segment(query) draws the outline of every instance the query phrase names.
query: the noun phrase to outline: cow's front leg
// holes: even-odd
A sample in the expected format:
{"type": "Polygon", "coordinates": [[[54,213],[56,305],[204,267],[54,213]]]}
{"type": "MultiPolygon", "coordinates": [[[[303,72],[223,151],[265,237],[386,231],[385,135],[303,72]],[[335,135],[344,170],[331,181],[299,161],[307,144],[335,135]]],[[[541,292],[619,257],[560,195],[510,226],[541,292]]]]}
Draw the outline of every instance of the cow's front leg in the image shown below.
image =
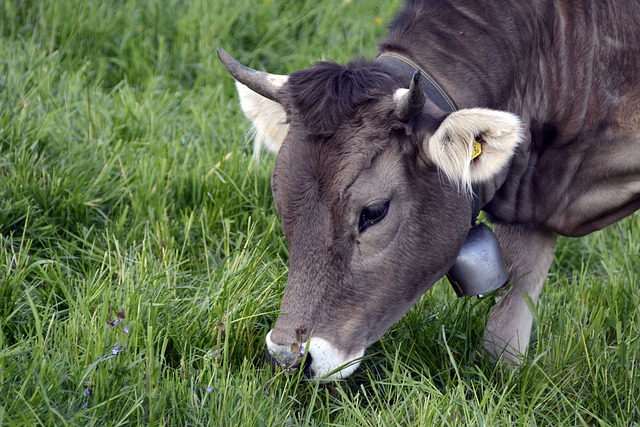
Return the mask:
{"type": "Polygon", "coordinates": [[[493,357],[502,358],[516,365],[520,363],[529,343],[533,317],[526,300],[528,296],[535,306],[545,281],[552,261],[556,237],[555,233],[530,226],[516,225],[498,225],[494,228],[501,247],[509,275],[509,282],[513,286],[497,299],[497,303],[490,312],[484,335],[484,347],[493,357]]]}

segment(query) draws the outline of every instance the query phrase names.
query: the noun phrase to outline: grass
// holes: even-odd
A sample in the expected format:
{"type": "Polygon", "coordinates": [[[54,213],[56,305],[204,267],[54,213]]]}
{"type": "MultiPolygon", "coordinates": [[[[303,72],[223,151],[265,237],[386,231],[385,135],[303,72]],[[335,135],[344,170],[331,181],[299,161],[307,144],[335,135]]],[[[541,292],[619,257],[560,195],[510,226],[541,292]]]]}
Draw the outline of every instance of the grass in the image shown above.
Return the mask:
{"type": "Polygon", "coordinates": [[[221,45],[252,67],[284,74],[323,58],[344,61],[356,55],[370,56],[399,2],[327,0],[323,3],[237,0],[47,1],[4,0],[0,8],[0,425],[465,425],[560,425],[637,426],[640,421],[640,215],[581,240],[560,239],[549,282],[537,311],[530,358],[518,373],[489,363],[478,350],[489,300],[457,299],[445,283],[439,284],[368,353],[362,367],[352,379],[327,386],[270,370],[264,363],[264,336],[275,319],[286,278],[287,250],[269,192],[271,157],[255,163],[231,79],[217,62],[215,47],[221,45]]]}

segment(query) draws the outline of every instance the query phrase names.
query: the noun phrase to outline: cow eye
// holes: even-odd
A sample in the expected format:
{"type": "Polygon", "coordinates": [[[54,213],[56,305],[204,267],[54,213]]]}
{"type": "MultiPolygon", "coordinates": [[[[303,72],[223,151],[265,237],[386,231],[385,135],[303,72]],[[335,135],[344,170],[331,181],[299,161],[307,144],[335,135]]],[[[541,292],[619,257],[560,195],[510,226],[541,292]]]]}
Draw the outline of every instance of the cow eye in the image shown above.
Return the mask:
{"type": "Polygon", "coordinates": [[[384,201],[378,201],[364,207],[360,215],[358,225],[358,231],[361,233],[371,226],[372,226],[380,222],[386,215],[388,211],[389,205],[389,199],[384,201]]]}

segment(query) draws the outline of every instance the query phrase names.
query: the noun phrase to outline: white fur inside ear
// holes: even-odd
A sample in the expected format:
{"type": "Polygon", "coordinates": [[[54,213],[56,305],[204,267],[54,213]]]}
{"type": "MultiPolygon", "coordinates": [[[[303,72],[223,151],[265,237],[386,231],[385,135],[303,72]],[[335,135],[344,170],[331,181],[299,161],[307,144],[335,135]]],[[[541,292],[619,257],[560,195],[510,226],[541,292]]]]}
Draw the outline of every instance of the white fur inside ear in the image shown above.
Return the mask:
{"type": "MultiPolygon", "coordinates": [[[[262,96],[240,83],[236,82],[241,107],[245,115],[252,123],[252,131],[254,139],[254,155],[258,155],[262,146],[266,147],[271,153],[277,153],[288,132],[288,125],[286,122],[286,114],[282,106],[278,103],[262,96]]],[[[283,78],[281,85],[285,83],[287,76],[277,76],[283,78]]]]}
{"type": "Polygon", "coordinates": [[[501,169],[507,165],[513,154],[515,149],[522,140],[520,118],[508,112],[479,108],[470,108],[451,113],[443,122],[431,138],[426,142],[425,150],[427,154],[449,179],[462,185],[470,191],[472,183],[484,181],[496,175],[501,169]],[[482,152],[477,158],[472,160],[473,144],[476,137],[481,141],[482,152]]]}

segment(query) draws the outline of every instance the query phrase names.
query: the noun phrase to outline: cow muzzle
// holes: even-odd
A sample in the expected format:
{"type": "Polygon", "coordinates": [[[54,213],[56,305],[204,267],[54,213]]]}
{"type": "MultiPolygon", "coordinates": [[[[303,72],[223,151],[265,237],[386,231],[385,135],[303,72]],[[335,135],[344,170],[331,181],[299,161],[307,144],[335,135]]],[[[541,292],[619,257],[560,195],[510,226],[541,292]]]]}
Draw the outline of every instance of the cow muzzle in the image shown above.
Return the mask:
{"type": "Polygon", "coordinates": [[[305,343],[280,344],[271,340],[272,330],[266,336],[267,352],[267,359],[273,366],[281,368],[287,371],[294,371],[302,368],[305,376],[312,379],[327,380],[333,380],[345,378],[352,374],[358,367],[361,359],[364,354],[364,348],[351,354],[346,354],[338,349],[325,339],[314,337],[309,338],[305,343]]]}

